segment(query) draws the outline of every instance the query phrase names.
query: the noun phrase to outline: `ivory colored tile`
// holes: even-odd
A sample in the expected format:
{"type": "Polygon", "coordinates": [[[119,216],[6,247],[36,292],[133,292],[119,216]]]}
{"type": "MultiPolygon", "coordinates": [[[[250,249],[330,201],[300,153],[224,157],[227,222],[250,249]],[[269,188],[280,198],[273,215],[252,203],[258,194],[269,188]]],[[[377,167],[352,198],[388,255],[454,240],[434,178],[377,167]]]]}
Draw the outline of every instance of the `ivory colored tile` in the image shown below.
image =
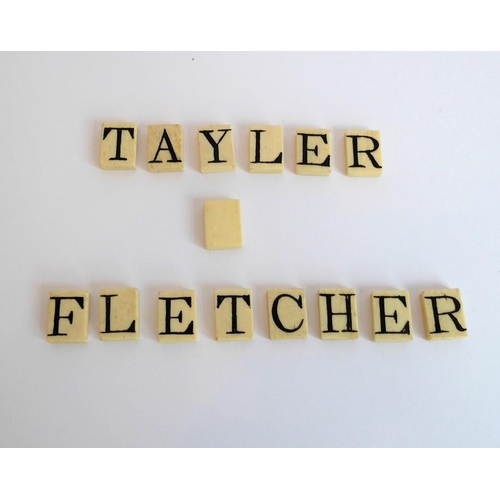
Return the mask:
{"type": "Polygon", "coordinates": [[[249,171],[252,173],[283,173],[284,169],[283,126],[250,126],[249,149],[249,171]]]}
{"type": "Polygon", "coordinates": [[[183,157],[183,131],[181,125],[148,125],[147,154],[147,167],[150,172],[180,172],[184,170],[183,157]]]}
{"type": "Polygon", "coordinates": [[[372,306],[372,314],[374,341],[379,342],[393,342],[410,341],[413,339],[411,321],[410,297],[408,291],[389,290],[387,291],[374,291],[371,296],[372,306]]]}
{"type": "Polygon", "coordinates": [[[88,342],[89,312],[89,293],[85,291],[76,291],[54,291],[49,293],[49,303],[48,324],[47,341],[53,343],[83,343],[88,342]]]}
{"type": "Polygon", "coordinates": [[[270,340],[297,339],[307,338],[308,334],[307,315],[305,296],[305,292],[303,289],[291,288],[267,290],[270,340]]]}
{"type": "Polygon", "coordinates": [[[327,129],[313,129],[307,128],[297,130],[296,143],[296,173],[300,175],[326,176],[331,174],[331,131],[327,129]]]}
{"type": "Polygon", "coordinates": [[[254,335],[252,291],[249,289],[229,289],[227,290],[217,290],[215,293],[215,318],[216,340],[221,341],[229,341],[252,340],[254,335]]]}
{"type": "Polygon", "coordinates": [[[454,339],[463,338],[468,336],[462,299],[461,294],[459,289],[445,289],[441,290],[423,291],[420,296],[426,334],[428,340],[454,339]]]}
{"type": "Polygon", "coordinates": [[[133,340],[139,338],[139,296],[137,288],[126,288],[124,289],[106,289],[100,291],[100,340],[133,340]]]}
{"type": "Polygon", "coordinates": [[[197,315],[196,292],[189,290],[179,290],[177,291],[161,291],[158,295],[158,341],[161,343],[169,343],[192,342],[197,341],[197,315]]]}
{"type": "Polygon", "coordinates": [[[320,289],[318,293],[320,328],[321,339],[326,340],[347,340],[359,338],[359,334],[356,293],[355,289],[341,288],[335,288],[331,289],[320,289]]]}
{"type": "Polygon", "coordinates": [[[135,169],[136,165],[137,135],[137,124],[128,122],[104,122],[102,128],[101,137],[100,164],[101,168],[108,170],[122,170],[135,169]]]}
{"type": "Polygon", "coordinates": [[[229,125],[209,125],[198,129],[199,148],[200,156],[200,168],[202,173],[211,173],[230,172],[235,171],[236,165],[232,127],[229,125]]]}
{"type": "Polygon", "coordinates": [[[381,141],[380,132],[372,130],[350,130],[345,133],[345,141],[347,168],[347,176],[366,177],[381,176],[383,170],[381,141]]]}
{"type": "Polygon", "coordinates": [[[241,208],[240,200],[228,199],[222,199],[220,200],[212,200],[206,201],[204,205],[205,227],[205,241],[206,249],[211,250],[230,249],[241,248],[243,245],[242,237],[241,208]]]}

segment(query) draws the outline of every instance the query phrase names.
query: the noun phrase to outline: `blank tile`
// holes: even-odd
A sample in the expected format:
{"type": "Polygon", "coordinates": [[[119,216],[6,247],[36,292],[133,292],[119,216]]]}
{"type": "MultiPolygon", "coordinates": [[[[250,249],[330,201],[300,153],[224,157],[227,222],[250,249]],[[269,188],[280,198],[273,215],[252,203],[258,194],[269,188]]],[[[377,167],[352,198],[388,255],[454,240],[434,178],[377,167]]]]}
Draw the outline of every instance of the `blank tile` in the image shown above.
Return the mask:
{"type": "Polygon", "coordinates": [[[320,331],[321,339],[326,340],[346,340],[357,339],[359,335],[356,292],[354,289],[344,288],[334,288],[332,289],[319,289],[318,295],[320,326],[320,331]]]}
{"type": "Polygon", "coordinates": [[[283,288],[267,290],[270,340],[299,339],[307,338],[308,334],[307,315],[305,296],[305,292],[303,289],[291,288],[283,288]]]}
{"type": "Polygon", "coordinates": [[[136,165],[137,137],[137,124],[129,122],[104,122],[102,128],[101,137],[100,164],[101,168],[108,170],[122,170],[135,169],[136,165]]]}
{"type": "Polygon", "coordinates": [[[160,343],[169,343],[192,342],[197,341],[197,314],[196,295],[195,291],[187,290],[179,290],[175,291],[161,291],[158,295],[158,339],[160,343]]]}
{"type": "Polygon", "coordinates": [[[347,176],[366,177],[381,176],[383,170],[381,140],[380,132],[375,130],[350,130],[345,133],[345,141],[347,168],[347,176]]]}
{"type": "Polygon", "coordinates": [[[228,289],[226,290],[217,290],[215,293],[215,319],[216,339],[219,341],[231,341],[252,340],[254,335],[252,291],[249,289],[228,289]]]}
{"type": "Polygon", "coordinates": [[[300,175],[326,176],[331,174],[331,131],[327,129],[304,128],[297,130],[296,143],[296,173],[300,175]]]}
{"type": "Polygon", "coordinates": [[[183,157],[183,133],[181,125],[148,125],[147,152],[147,167],[150,172],[180,172],[184,170],[183,157]]]}
{"type": "Polygon", "coordinates": [[[47,338],[48,342],[55,343],[83,343],[88,342],[89,316],[89,292],[79,290],[77,291],[72,290],[70,291],[50,291],[49,298],[48,327],[47,338]]]}
{"type": "Polygon", "coordinates": [[[109,289],[101,290],[100,295],[100,340],[134,340],[139,338],[139,294],[136,288],[124,288],[119,289],[109,289]]]}
{"type": "Polygon", "coordinates": [[[213,200],[206,201],[204,205],[205,227],[205,239],[206,249],[210,250],[231,249],[241,248],[243,244],[242,234],[241,211],[241,207],[240,200],[225,199],[213,200]]]}
{"type": "Polygon", "coordinates": [[[230,172],[235,171],[236,165],[232,127],[229,125],[209,125],[198,129],[199,148],[200,158],[200,168],[202,173],[213,173],[230,172]]]}
{"type": "Polygon", "coordinates": [[[454,339],[463,338],[468,336],[462,299],[461,294],[459,289],[445,289],[441,290],[432,290],[422,292],[420,296],[426,334],[428,340],[454,339]]]}
{"type": "Polygon", "coordinates": [[[283,126],[251,126],[249,134],[249,171],[252,173],[283,173],[284,169],[283,126]]]}
{"type": "Polygon", "coordinates": [[[382,291],[373,291],[371,297],[374,341],[379,342],[395,342],[410,341],[413,339],[411,321],[410,297],[408,291],[394,290],[386,290],[382,291]]]}

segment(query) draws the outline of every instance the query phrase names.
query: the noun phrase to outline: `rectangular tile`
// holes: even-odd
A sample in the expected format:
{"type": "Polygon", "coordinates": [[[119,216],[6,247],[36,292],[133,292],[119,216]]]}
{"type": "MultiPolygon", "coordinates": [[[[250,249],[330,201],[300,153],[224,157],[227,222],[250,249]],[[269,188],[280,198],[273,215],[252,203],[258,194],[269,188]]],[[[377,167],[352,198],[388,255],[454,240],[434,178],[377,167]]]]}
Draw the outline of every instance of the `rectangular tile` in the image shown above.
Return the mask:
{"type": "Polygon", "coordinates": [[[184,170],[183,155],[183,131],[181,125],[174,124],[172,125],[152,125],[148,126],[147,150],[147,165],[148,171],[157,173],[160,172],[180,172],[184,170]]]}
{"type": "Polygon", "coordinates": [[[356,292],[355,289],[343,288],[334,288],[332,289],[319,289],[318,295],[320,326],[320,331],[321,339],[326,340],[346,340],[357,339],[359,335],[356,292]]]}
{"type": "Polygon", "coordinates": [[[175,291],[161,291],[158,295],[158,341],[161,343],[170,343],[193,342],[197,340],[197,315],[196,292],[191,290],[177,290],[175,291]]]}
{"type": "Polygon", "coordinates": [[[381,140],[380,132],[375,130],[350,130],[345,133],[345,143],[347,167],[347,176],[366,177],[381,176],[383,170],[381,140]]]}
{"type": "Polygon", "coordinates": [[[332,155],[331,150],[331,131],[327,129],[304,128],[297,130],[296,143],[296,173],[300,175],[326,176],[331,174],[331,159],[332,155]]]}
{"type": "Polygon", "coordinates": [[[410,341],[413,339],[411,321],[410,297],[408,291],[394,290],[386,290],[382,291],[374,291],[371,296],[374,341],[381,342],[395,342],[410,341]]]}
{"type": "Polygon", "coordinates": [[[232,127],[229,125],[210,125],[198,128],[198,134],[200,161],[200,169],[202,173],[214,173],[231,172],[235,171],[236,165],[232,127]]]}
{"type": "Polygon", "coordinates": [[[52,291],[49,295],[49,301],[48,322],[47,341],[53,343],[83,343],[88,342],[89,320],[89,292],[78,290],[79,291],[72,290],[70,291],[52,291]]]}
{"type": "Polygon", "coordinates": [[[307,315],[305,293],[304,289],[290,288],[284,288],[280,289],[272,289],[267,291],[270,340],[299,339],[307,338],[308,334],[307,315]]]}
{"type": "Polygon", "coordinates": [[[111,170],[127,170],[136,168],[137,136],[137,124],[130,122],[105,122],[102,126],[101,137],[100,160],[100,165],[102,169],[111,170]]]}
{"type": "Polygon", "coordinates": [[[217,290],[215,293],[215,317],[216,339],[219,341],[232,341],[249,340],[253,339],[254,334],[252,293],[251,289],[229,289],[225,290],[217,290]]]}
{"type": "Polygon", "coordinates": [[[139,294],[137,288],[120,288],[118,289],[106,289],[100,291],[100,340],[134,340],[139,338],[139,294]]]}
{"type": "Polygon", "coordinates": [[[205,231],[205,245],[207,250],[235,249],[243,246],[241,214],[241,205],[240,200],[225,199],[219,200],[209,200],[205,202],[204,207],[205,231]]]}
{"type": "Polygon", "coordinates": [[[459,289],[443,289],[441,290],[431,290],[422,292],[420,296],[426,334],[428,340],[456,339],[463,338],[468,336],[461,293],[459,289]]]}
{"type": "Polygon", "coordinates": [[[249,134],[249,171],[252,173],[283,173],[284,169],[283,126],[251,126],[249,134]]]}

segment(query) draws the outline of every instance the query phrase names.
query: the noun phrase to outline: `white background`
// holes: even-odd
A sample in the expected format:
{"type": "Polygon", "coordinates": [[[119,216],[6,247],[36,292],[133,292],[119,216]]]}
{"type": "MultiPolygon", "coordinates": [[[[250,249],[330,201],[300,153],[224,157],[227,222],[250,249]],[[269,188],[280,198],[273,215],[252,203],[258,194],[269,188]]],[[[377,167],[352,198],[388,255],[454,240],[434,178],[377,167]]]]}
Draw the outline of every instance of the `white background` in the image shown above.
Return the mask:
{"type": "Polygon", "coordinates": [[[0,305],[0,446],[500,446],[500,332],[498,316],[500,301],[500,167],[497,154],[500,137],[500,56],[496,54],[226,54],[184,53],[172,54],[1,54],[0,107],[1,298],[0,305]],[[49,290],[84,289],[91,293],[90,342],[85,345],[52,345],[45,341],[49,290]],[[98,294],[101,287],[134,286],[140,290],[142,335],[137,342],[101,342],[98,337],[98,294]],[[428,342],[424,337],[418,293],[435,287],[461,288],[469,331],[465,340],[428,342]],[[156,341],[156,299],[158,290],[182,288],[198,291],[199,341],[195,344],[161,345],[156,341]],[[410,290],[415,338],[411,343],[377,344],[371,340],[369,293],[382,288],[410,290]],[[323,342],[319,338],[316,292],[319,288],[338,286],[357,288],[361,335],[358,341],[323,342]],[[213,292],[226,287],[252,288],[254,296],[256,337],[252,342],[218,343],[214,340],[213,292]],[[282,285],[306,289],[310,336],[307,340],[271,342],[268,337],[265,290],[282,285]],[[219,197],[242,199],[244,249],[209,253],[203,247],[203,201],[219,197]],[[139,128],[138,165],[136,171],[104,171],[99,168],[99,139],[102,121],[136,121],[139,128]],[[147,124],[179,123],[184,126],[185,172],[153,175],[145,170],[147,124]],[[381,130],[385,172],[381,178],[348,178],[345,174],[343,131],[354,128],[381,130]],[[295,130],[303,126],[332,129],[334,166],[330,178],[295,176],[295,130]],[[285,126],[285,174],[252,176],[247,170],[249,125],[276,124],[285,126]],[[196,130],[201,124],[232,124],[238,164],[236,173],[200,174],[196,130]]]}

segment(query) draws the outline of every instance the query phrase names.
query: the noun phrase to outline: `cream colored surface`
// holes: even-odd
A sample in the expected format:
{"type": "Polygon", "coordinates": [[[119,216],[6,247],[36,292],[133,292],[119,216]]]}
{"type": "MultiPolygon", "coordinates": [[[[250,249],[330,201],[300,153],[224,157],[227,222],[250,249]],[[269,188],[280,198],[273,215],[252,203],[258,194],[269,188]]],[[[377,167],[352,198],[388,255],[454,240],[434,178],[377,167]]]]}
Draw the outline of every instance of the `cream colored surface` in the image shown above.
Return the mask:
{"type": "Polygon", "coordinates": [[[375,130],[349,130],[345,132],[345,146],[347,175],[358,177],[377,177],[382,175],[383,167],[382,148],[380,132],[375,130]],[[375,146],[371,139],[361,138],[357,138],[358,148],[358,163],[365,167],[351,167],[354,163],[354,139],[348,136],[366,136],[371,137],[378,141],[379,145],[378,149],[371,153],[376,161],[382,168],[376,168],[367,154],[359,151],[370,150],[375,146]]]}
{"type": "Polygon", "coordinates": [[[220,200],[209,200],[205,202],[204,207],[205,229],[205,245],[207,250],[234,249],[243,247],[241,213],[241,207],[240,200],[228,199],[222,199],[220,200]]]}
{"type": "Polygon", "coordinates": [[[421,304],[424,320],[424,324],[427,340],[433,340],[456,339],[467,337],[468,335],[461,293],[459,289],[442,289],[442,290],[423,291],[420,296],[421,304]],[[433,311],[432,301],[425,297],[442,297],[444,296],[449,298],[435,299],[439,315],[439,324],[437,326],[433,311]],[[448,313],[452,313],[461,328],[458,328],[448,313]],[[453,312],[457,308],[453,299],[457,300],[460,308],[457,312],[453,312]],[[442,333],[437,333],[437,329],[442,330],[442,333]]]}
{"type": "Polygon", "coordinates": [[[191,290],[178,290],[176,291],[161,291],[158,295],[158,341],[161,343],[172,343],[193,342],[197,341],[197,315],[196,292],[191,290]],[[170,301],[170,330],[172,333],[166,334],[166,314],[167,302],[161,298],[176,298],[170,301]],[[172,332],[185,332],[190,329],[191,322],[193,334],[185,333],[176,334],[172,332]],[[188,297],[191,301],[191,305],[184,299],[188,297]]]}
{"type": "Polygon", "coordinates": [[[254,173],[283,173],[284,169],[283,126],[251,126],[249,134],[249,172],[254,173]],[[260,138],[260,145],[259,152],[256,151],[257,139],[257,133],[252,130],[263,131],[258,135],[260,138]],[[260,159],[260,162],[256,162],[256,159],[260,159]],[[280,161],[275,163],[278,158],[280,161]]]}
{"type": "Polygon", "coordinates": [[[347,288],[335,288],[331,289],[320,289],[318,292],[318,299],[320,326],[320,335],[322,340],[349,340],[359,338],[359,333],[356,290],[347,288]],[[348,325],[348,316],[346,315],[347,309],[346,299],[345,295],[353,295],[350,299],[351,311],[351,325],[348,325]],[[336,332],[329,331],[329,323],[327,301],[330,301],[333,315],[331,320],[333,328],[336,332]],[[331,298],[322,294],[333,295],[331,298]],[[354,330],[352,331],[344,331],[346,330],[354,330]]]}
{"type": "Polygon", "coordinates": [[[331,140],[331,131],[327,129],[304,128],[297,130],[296,141],[296,173],[300,175],[323,176],[331,175],[332,165],[331,140]],[[322,137],[314,136],[308,137],[307,144],[307,165],[301,164],[304,152],[303,147],[303,136],[299,134],[320,134],[326,136],[326,144],[322,137]],[[328,166],[321,166],[321,165],[329,156],[328,166]]]}
{"type": "Polygon", "coordinates": [[[200,161],[200,169],[202,173],[218,173],[235,171],[236,163],[234,150],[233,133],[231,125],[209,125],[198,128],[198,134],[200,161]],[[212,131],[210,134],[216,144],[218,142],[219,158],[223,163],[213,163],[215,158],[213,146],[201,131],[212,131]],[[224,129],[228,131],[224,135],[224,129]]]}
{"type": "Polygon", "coordinates": [[[160,172],[180,172],[184,170],[183,155],[183,132],[182,125],[174,124],[176,125],[152,125],[148,126],[147,148],[147,170],[155,173],[160,172]],[[168,136],[174,153],[173,155],[169,150],[169,146],[166,140],[163,139],[165,131],[168,136]],[[158,153],[158,151],[161,145],[161,149],[158,153]]]}
{"type": "Polygon", "coordinates": [[[106,289],[100,291],[100,340],[134,340],[139,339],[140,335],[139,314],[139,291],[135,288],[127,288],[123,289],[106,289]],[[111,333],[103,333],[106,329],[106,300],[104,295],[115,295],[110,300],[111,304],[110,311],[110,330],[115,331],[111,333]],[[135,321],[135,331],[128,332],[124,331],[129,329],[133,321],[135,321]]]}
{"type": "Polygon", "coordinates": [[[372,309],[372,321],[374,341],[379,342],[398,342],[411,341],[413,338],[412,332],[413,332],[411,319],[410,296],[408,291],[396,290],[385,290],[381,291],[373,291],[371,295],[372,309]],[[390,332],[397,332],[395,333],[377,333],[382,331],[382,322],[381,315],[380,300],[375,297],[389,297],[383,301],[385,305],[385,331],[390,332]],[[409,322],[409,333],[397,333],[402,331],[409,322]],[[393,297],[402,296],[406,302],[406,307],[400,299],[393,297]]]}
{"type": "Polygon", "coordinates": [[[49,295],[47,341],[51,343],[83,343],[88,342],[89,320],[89,292],[79,290],[73,291],[52,291],[49,295]],[[68,299],[57,301],[60,303],[58,327],[57,329],[59,334],[67,334],[65,335],[53,335],[56,306],[56,301],[49,297],[70,297],[83,298],[83,309],[76,300],[68,299]],[[64,316],[71,316],[71,318],[64,318],[64,316]]]}
{"type": "Polygon", "coordinates": [[[215,293],[215,320],[216,340],[221,341],[233,341],[252,340],[254,336],[253,307],[252,290],[240,288],[234,289],[217,290],[215,293]],[[233,321],[232,308],[233,300],[236,300],[236,330],[245,333],[231,333],[233,330],[233,321]],[[218,308],[218,301],[220,296],[227,296],[225,295],[240,296],[249,296],[250,305],[242,298],[233,299],[229,297],[222,300],[218,308]]]}
{"type": "Polygon", "coordinates": [[[138,134],[137,124],[132,122],[106,122],[102,124],[101,137],[100,160],[100,167],[107,170],[124,170],[135,169],[136,165],[137,138],[138,134]],[[114,127],[127,128],[133,128],[133,139],[128,130],[122,130],[121,135],[120,158],[124,158],[124,160],[112,160],[116,157],[118,134],[117,130],[111,130],[104,139],[105,129],[114,127]]]}
{"type": "Polygon", "coordinates": [[[269,327],[270,340],[299,339],[307,338],[308,334],[307,315],[305,292],[303,289],[291,288],[285,288],[281,289],[272,289],[267,291],[269,327]],[[293,298],[285,296],[280,299],[277,306],[277,314],[282,326],[288,330],[297,330],[295,331],[285,331],[277,324],[273,318],[273,307],[276,299],[282,294],[291,295],[293,298]],[[301,308],[298,302],[300,299],[302,307],[301,308]]]}

